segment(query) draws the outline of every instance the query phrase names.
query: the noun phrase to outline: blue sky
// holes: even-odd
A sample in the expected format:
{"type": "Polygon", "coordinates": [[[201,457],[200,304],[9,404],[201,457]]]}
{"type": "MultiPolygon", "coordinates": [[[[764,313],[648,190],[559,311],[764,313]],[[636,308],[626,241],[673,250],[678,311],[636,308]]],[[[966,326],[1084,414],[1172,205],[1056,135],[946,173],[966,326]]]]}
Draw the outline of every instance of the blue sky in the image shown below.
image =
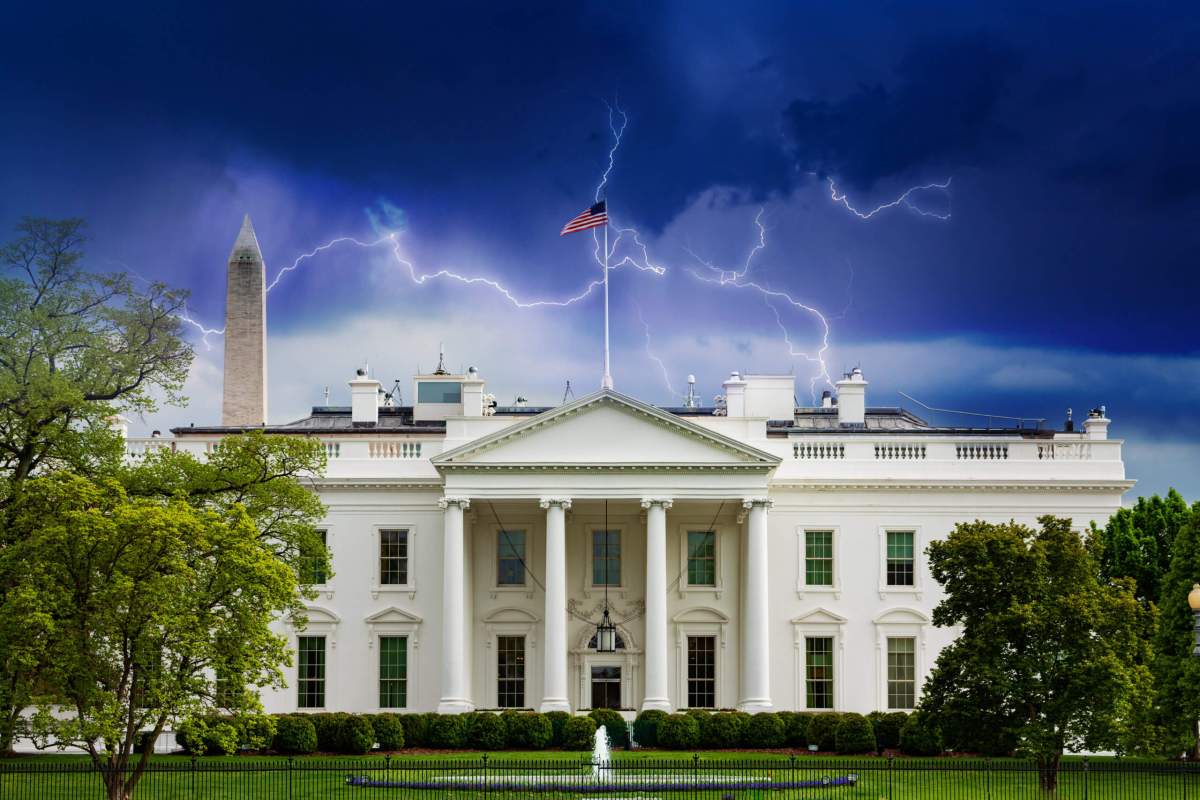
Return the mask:
{"type": "MultiPolygon", "coordinates": [[[[345,380],[365,361],[386,381],[432,365],[442,342],[452,366],[476,364],[502,401],[557,402],[568,378],[579,394],[598,382],[600,294],[563,308],[518,309],[491,286],[437,277],[415,284],[397,252],[421,275],[445,269],[498,282],[522,300],[572,297],[597,276],[587,236],[558,237],[560,225],[589,203],[612,144],[606,101],[629,115],[606,192],[616,221],[637,230],[660,274],[626,267],[612,274],[616,388],[669,404],[692,372],[707,400],[730,370],[796,373],[799,399],[805,403],[814,364],[792,354],[818,349],[823,331],[815,315],[759,290],[697,280],[718,276],[702,262],[737,270],[755,245],[759,213],[767,240],[744,279],[825,312],[830,324],[829,373],[860,363],[871,382],[870,404],[901,405],[900,390],[937,406],[1062,420],[1066,410],[1106,404],[1141,494],[1174,486],[1200,499],[1200,148],[1200,13],[1191,5],[1159,3],[786,3],[438,4],[436,9],[396,4],[283,4],[71,4],[9,9],[0,67],[0,232],[24,215],[85,216],[91,227],[90,261],[96,269],[129,269],[191,290],[194,318],[221,327],[225,260],[243,213],[251,213],[272,274],[332,238],[396,232],[397,249],[336,244],[284,276],[269,297],[271,418],[298,417],[330,387],[335,403],[346,398],[345,380]],[[920,191],[865,221],[831,198],[830,180],[860,212],[894,200],[907,189],[950,179],[950,189],[920,191]]],[[[217,419],[221,340],[209,351],[201,341],[186,409],[168,409],[139,423],[146,428],[217,419]]]]}

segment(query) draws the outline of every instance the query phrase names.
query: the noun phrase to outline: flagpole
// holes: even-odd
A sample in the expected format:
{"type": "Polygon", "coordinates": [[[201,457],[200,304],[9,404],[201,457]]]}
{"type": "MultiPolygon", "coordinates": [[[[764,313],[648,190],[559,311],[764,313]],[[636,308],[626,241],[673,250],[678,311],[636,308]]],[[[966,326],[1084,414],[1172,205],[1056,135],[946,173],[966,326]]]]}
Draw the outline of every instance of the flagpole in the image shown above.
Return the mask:
{"type": "Polygon", "coordinates": [[[613,384],[610,369],[609,324],[609,266],[608,225],[607,220],[604,225],[604,373],[602,381],[602,389],[612,390],[613,384]]]}

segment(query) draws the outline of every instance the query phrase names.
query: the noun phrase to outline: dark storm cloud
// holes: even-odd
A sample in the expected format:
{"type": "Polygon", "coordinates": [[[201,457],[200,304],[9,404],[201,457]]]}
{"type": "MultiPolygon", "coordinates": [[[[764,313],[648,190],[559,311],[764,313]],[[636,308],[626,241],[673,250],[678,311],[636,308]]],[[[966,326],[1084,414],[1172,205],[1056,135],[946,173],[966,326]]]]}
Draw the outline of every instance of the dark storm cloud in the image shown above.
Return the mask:
{"type": "Polygon", "coordinates": [[[830,175],[859,188],[871,188],[879,179],[911,173],[921,167],[968,163],[978,166],[989,161],[997,148],[1012,141],[1015,134],[999,115],[1000,101],[1020,62],[1014,50],[990,34],[978,34],[925,42],[912,49],[897,65],[893,79],[862,87],[838,101],[804,98],[793,101],[783,114],[797,165],[802,171],[830,175]]]}

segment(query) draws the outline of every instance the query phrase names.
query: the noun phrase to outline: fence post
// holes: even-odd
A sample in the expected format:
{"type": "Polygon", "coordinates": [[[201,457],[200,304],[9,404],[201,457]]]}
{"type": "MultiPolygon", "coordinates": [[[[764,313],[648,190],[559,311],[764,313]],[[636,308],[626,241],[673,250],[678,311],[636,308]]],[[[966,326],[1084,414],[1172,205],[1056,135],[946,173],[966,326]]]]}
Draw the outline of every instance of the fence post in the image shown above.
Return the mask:
{"type": "Polygon", "coordinates": [[[190,785],[189,790],[190,797],[194,800],[198,797],[196,789],[196,777],[198,762],[197,756],[192,754],[190,765],[190,776],[189,781],[190,785]]]}
{"type": "Polygon", "coordinates": [[[293,780],[294,758],[289,756],[287,763],[287,798],[290,800],[293,796],[293,780]]]}
{"type": "Polygon", "coordinates": [[[887,757],[888,792],[888,800],[894,800],[893,779],[893,769],[894,755],[890,754],[887,757]]]}
{"type": "Polygon", "coordinates": [[[488,783],[487,772],[488,756],[486,752],[482,756],[482,794],[486,797],[488,793],[488,783]]]}
{"type": "Polygon", "coordinates": [[[1088,800],[1089,794],[1089,760],[1087,756],[1083,756],[1084,789],[1084,800],[1088,800]]]}
{"type": "Polygon", "coordinates": [[[987,800],[991,800],[991,782],[990,778],[991,774],[991,757],[989,756],[984,759],[985,787],[985,791],[987,800]]]}
{"type": "Polygon", "coordinates": [[[700,757],[698,753],[694,753],[693,757],[694,773],[694,782],[695,796],[700,797],[700,776],[699,767],[700,757]]]}

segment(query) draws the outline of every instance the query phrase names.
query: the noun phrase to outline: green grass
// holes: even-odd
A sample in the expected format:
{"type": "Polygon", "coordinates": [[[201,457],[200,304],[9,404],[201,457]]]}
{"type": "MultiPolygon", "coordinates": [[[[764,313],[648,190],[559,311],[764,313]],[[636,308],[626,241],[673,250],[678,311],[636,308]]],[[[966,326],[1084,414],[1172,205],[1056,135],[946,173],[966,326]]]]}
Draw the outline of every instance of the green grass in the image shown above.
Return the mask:
{"type": "MultiPolygon", "coordinates": [[[[764,781],[805,781],[857,773],[858,784],[848,787],[728,790],[738,800],[757,798],[813,798],[817,800],[1003,800],[1047,797],[1038,788],[1037,775],[1022,761],[994,759],[985,773],[979,760],[897,758],[889,769],[886,759],[796,756],[778,753],[704,752],[697,763],[687,754],[653,751],[615,754],[628,771],[638,765],[651,775],[669,761],[684,779],[696,771],[764,781]]],[[[298,800],[444,798],[451,800],[506,800],[530,796],[554,800],[581,795],[568,792],[482,792],[477,789],[446,790],[372,789],[346,786],[347,775],[394,781],[421,780],[444,773],[433,768],[440,763],[461,763],[460,775],[478,775],[482,767],[481,753],[447,754],[357,758],[314,756],[289,760],[281,757],[214,757],[197,759],[195,772],[187,756],[155,756],[154,769],[142,779],[134,800],[298,800]]],[[[1085,773],[1077,759],[1061,772],[1055,797],[1068,800],[1169,800],[1200,797],[1200,770],[1181,771],[1179,765],[1162,762],[1122,762],[1096,758],[1085,773]]],[[[104,797],[99,777],[92,773],[86,757],[75,755],[44,755],[0,761],[0,797],[4,800],[99,800],[104,797]]],[[[556,752],[488,753],[488,776],[509,776],[545,772],[583,782],[588,771],[580,763],[589,754],[556,752]]],[[[604,798],[680,798],[718,800],[728,791],[689,788],[682,792],[610,791],[585,796],[604,798]]]]}

